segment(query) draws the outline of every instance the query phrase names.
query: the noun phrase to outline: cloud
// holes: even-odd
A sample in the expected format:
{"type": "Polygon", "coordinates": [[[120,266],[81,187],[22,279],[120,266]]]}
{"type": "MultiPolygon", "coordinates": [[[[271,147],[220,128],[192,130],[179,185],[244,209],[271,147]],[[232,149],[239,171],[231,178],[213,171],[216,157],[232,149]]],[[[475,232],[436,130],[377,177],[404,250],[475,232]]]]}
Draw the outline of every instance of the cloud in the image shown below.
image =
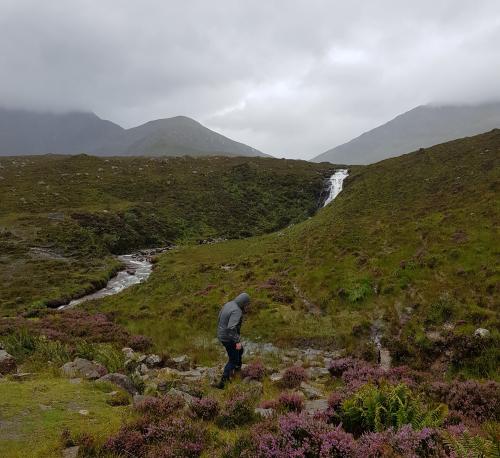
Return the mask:
{"type": "Polygon", "coordinates": [[[333,2],[326,0],[271,0],[264,2],[221,0],[214,1],[116,0],[0,0],[0,105],[57,110],[86,109],[128,127],[156,118],[181,114],[194,117],[219,132],[278,156],[308,158],[349,139],[417,105],[425,103],[471,103],[500,98],[500,1],[488,0],[479,3],[466,0],[426,0],[411,3],[392,0],[333,2]]]}

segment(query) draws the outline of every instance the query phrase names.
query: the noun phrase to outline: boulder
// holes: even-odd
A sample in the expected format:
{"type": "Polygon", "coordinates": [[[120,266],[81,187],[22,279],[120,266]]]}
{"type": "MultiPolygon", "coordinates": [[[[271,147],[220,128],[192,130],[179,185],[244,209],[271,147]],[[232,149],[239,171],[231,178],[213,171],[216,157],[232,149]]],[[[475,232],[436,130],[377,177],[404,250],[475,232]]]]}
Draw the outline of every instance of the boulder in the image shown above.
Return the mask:
{"type": "Polygon", "coordinates": [[[65,458],[77,458],[78,456],[79,451],[80,447],[78,446],[74,446],[66,448],[62,451],[62,457],[65,458]]]}
{"type": "Polygon", "coordinates": [[[136,407],[141,404],[147,401],[157,399],[153,396],[143,395],[138,394],[134,396],[133,397],[133,403],[134,407],[136,407]]]}
{"type": "Polygon", "coordinates": [[[305,401],[304,409],[305,413],[310,414],[308,415],[313,415],[319,412],[323,412],[327,410],[328,408],[328,400],[324,398],[323,398],[318,399],[305,401]]]}
{"type": "Polygon", "coordinates": [[[187,355],[183,355],[181,356],[175,357],[168,360],[166,364],[169,367],[176,369],[180,371],[188,371],[190,368],[190,360],[188,356],[187,355]]]}
{"type": "Polygon", "coordinates": [[[15,372],[17,367],[16,364],[14,357],[2,349],[1,351],[0,349],[0,375],[8,374],[11,373],[15,372]]]}
{"type": "Polygon", "coordinates": [[[270,381],[274,383],[280,383],[283,377],[282,373],[274,373],[270,375],[270,381]]]}
{"type": "Polygon", "coordinates": [[[69,362],[63,365],[61,368],[62,373],[66,376],[70,378],[82,377],[89,380],[94,380],[99,378],[107,374],[107,369],[102,365],[98,363],[92,362],[86,359],[80,358],[75,358],[74,362],[69,362]]]}
{"type": "Polygon", "coordinates": [[[489,337],[490,333],[491,332],[487,329],[483,328],[477,328],[474,333],[475,338],[476,337],[485,338],[489,337]]]}
{"type": "Polygon", "coordinates": [[[181,391],[175,388],[171,388],[168,392],[167,395],[182,398],[185,402],[185,403],[189,405],[193,403],[197,398],[183,391],[181,391]]]}
{"type": "Polygon", "coordinates": [[[112,373],[105,375],[97,380],[97,382],[108,382],[116,385],[120,387],[133,396],[139,393],[138,392],[133,383],[131,379],[125,375],[117,373],[112,373]]]}
{"type": "Polygon", "coordinates": [[[255,408],[254,411],[254,413],[262,418],[267,418],[272,417],[274,413],[274,409],[268,408],[267,409],[263,408],[255,408]]]}
{"type": "Polygon", "coordinates": [[[150,368],[154,368],[160,366],[162,362],[162,360],[160,356],[155,354],[152,354],[146,357],[145,364],[150,368]]]}
{"type": "Polygon", "coordinates": [[[126,359],[134,359],[135,355],[135,353],[133,349],[128,347],[125,347],[121,350],[124,355],[126,359]]]}
{"type": "Polygon", "coordinates": [[[303,392],[306,398],[310,400],[317,399],[321,398],[323,395],[319,390],[309,384],[302,382],[300,386],[301,391],[303,392]]]}

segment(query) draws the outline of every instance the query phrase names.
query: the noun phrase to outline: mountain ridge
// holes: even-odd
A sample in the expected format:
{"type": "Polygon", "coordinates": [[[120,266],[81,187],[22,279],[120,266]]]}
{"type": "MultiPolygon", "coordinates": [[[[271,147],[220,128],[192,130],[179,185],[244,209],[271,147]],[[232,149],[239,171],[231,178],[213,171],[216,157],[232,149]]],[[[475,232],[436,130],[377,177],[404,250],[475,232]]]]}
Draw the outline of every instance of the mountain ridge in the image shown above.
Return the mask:
{"type": "Polygon", "coordinates": [[[389,121],[323,153],[310,160],[314,162],[328,161],[333,163],[354,164],[365,164],[372,163],[412,151],[460,138],[468,137],[489,131],[500,126],[500,102],[491,102],[478,105],[420,105],[404,113],[400,114],[389,121]]]}
{"type": "Polygon", "coordinates": [[[183,116],[152,120],[138,126],[126,129],[111,121],[102,119],[94,113],[82,111],[72,111],[61,113],[0,108],[0,156],[43,154],[53,153],[68,154],[86,153],[104,156],[115,155],[177,156],[188,155],[198,156],[215,155],[262,157],[270,156],[254,148],[226,137],[204,126],[196,120],[183,116]]]}

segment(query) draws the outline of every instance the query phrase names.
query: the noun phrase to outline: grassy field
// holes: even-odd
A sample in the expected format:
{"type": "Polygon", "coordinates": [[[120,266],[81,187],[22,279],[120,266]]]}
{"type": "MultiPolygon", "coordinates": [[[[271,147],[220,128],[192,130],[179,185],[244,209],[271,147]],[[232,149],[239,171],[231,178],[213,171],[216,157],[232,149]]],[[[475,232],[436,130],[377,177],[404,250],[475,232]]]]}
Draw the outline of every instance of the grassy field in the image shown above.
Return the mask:
{"type": "Polygon", "coordinates": [[[110,254],[129,252],[138,248],[162,246],[174,243],[190,243],[209,238],[237,238],[270,232],[305,219],[315,213],[324,190],[324,181],[333,169],[333,165],[273,159],[212,157],[208,158],[100,158],[88,156],[49,156],[0,158],[0,311],[4,315],[38,305],[56,305],[103,285],[119,266],[110,254]]]}
{"type": "Polygon", "coordinates": [[[252,296],[253,302],[243,330],[252,338],[287,345],[333,346],[369,356],[373,349],[369,339],[376,319],[397,362],[426,367],[444,351],[469,345],[468,339],[477,327],[487,327],[493,334],[486,348],[472,349],[470,357],[457,362],[457,369],[480,376],[492,375],[496,370],[497,344],[499,340],[498,290],[499,286],[498,190],[500,147],[500,130],[485,134],[440,145],[352,171],[340,196],[313,218],[273,234],[209,246],[187,247],[162,255],[149,282],[88,306],[99,310],[112,311],[120,323],[133,330],[153,337],[159,347],[187,351],[213,337],[216,313],[220,304],[244,290],[252,296]]]}

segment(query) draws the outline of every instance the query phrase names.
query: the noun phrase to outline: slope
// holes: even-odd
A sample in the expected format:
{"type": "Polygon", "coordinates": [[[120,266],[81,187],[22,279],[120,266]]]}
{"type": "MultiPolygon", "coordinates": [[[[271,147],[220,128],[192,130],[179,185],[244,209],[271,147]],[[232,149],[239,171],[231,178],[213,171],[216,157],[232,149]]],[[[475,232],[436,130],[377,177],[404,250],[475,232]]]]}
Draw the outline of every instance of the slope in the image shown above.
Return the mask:
{"type": "Polygon", "coordinates": [[[56,113],[0,108],[0,155],[22,155],[54,153],[66,154],[87,153],[109,156],[114,155],[178,156],[189,155],[196,156],[219,155],[260,157],[269,156],[253,148],[232,140],[205,127],[192,119],[182,116],[152,121],[130,129],[124,129],[118,125],[100,118],[93,113],[79,112],[56,113]]]}
{"type": "Polygon", "coordinates": [[[85,155],[67,156],[0,157],[0,307],[11,312],[21,310],[34,303],[55,305],[103,284],[119,265],[110,253],[123,253],[141,248],[189,242],[211,238],[237,238],[270,232],[304,219],[316,212],[325,180],[334,167],[324,164],[318,165],[303,161],[287,161],[263,158],[99,158],[85,155]]]}
{"type": "Polygon", "coordinates": [[[397,117],[383,125],[371,130],[348,142],[327,151],[311,160],[316,162],[327,161],[334,163],[357,164],[364,164],[371,163],[423,147],[427,147],[454,139],[479,134],[500,127],[500,103],[491,103],[474,106],[437,106],[429,105],[417,107],[397,117]]]}
{"type": "Polygon", "coordinates": [[[160,347],[192,352],[213,336],[214,322],[219,305],[244,289],[254,299],[243,330],[253,339],[288,345],[327,346],[366,356],[373,355],[373,334],[381,332],[396,361],[426,367],[447,355],[445,364],[479,375],[492,374],[496,369],[499,317],[498,312],[499,252],[498,237],[500,130],[495,130],[486,134],[447,143],[361,168],[352,168],[344,190],[335,201],[309,220],[270,235],[207,246],[189,247],[161,256],[155,271],[147,283],[87,306],[112,312],[121,323],[134,331],[152,336],[160,347]],[[478,326],[491,330],[491,338],[483,342],[471,337],[478,326]]]}

